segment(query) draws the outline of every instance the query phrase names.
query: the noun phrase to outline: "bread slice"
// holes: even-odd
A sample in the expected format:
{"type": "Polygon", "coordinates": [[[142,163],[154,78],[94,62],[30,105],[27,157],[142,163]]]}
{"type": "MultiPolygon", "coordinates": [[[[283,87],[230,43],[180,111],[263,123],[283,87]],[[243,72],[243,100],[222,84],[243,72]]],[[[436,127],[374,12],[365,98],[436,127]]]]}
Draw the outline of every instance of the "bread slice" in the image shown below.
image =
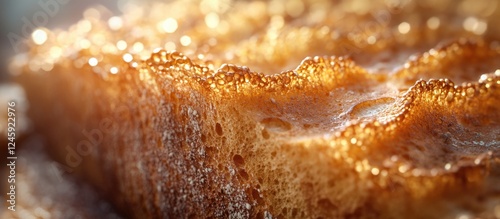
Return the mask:
{"type": "Polygon", "coordinates": [[[16,59],[12,65],[22,73],[17,79],[24,87],[32,107],[30,113],[37,129],[49,139],[49,151],[58,163],[55,167],[63,174],[71,173],[90,183],[125,214],[135,218],[217,218],[221,217],[242,218],[413,218],[498,217],[500,209],[499,185],[500,109],[500,71],[496,70],[499,56],[498,43],[487,37],[495,34],[494,29],[478,38],[452,26],[440,33],[421,22],[429,19],[420,5],[405,5],[402,10],[416,10],[422,12],[416,21],[403,24],[408,17],[380,3],[353,14],[349,12],[350,6],[335,7],[329,2],[288,6],[280,12],[273,12],[274,4],[261,2],[233,2],[230,9],[218,8],[209,11],[190,2],[179,2],[131,9],[122,17],[101,21],[107,14],[95,10],[67,32],[41,30],[47,39],[34,45],[29,53],[16,59]],[[383,24],[373,46],[357,40],[366,36],[364,31],[351,34],[344,28],[373,20],[368,11],[385,10],[389,17],[376,17],[383,24]],[[327,16],[330,9],[345,14],[345,23],[340,23],[335,15],[327,16]],[[442,39],[453,38],[457,34],[465,37],[442,45],[442,39]],[[179,41],[175,48],[186,52],[166,51],[179,41]],[[295,67],[289,67],[300,58],[304,60],[295,67]]]}

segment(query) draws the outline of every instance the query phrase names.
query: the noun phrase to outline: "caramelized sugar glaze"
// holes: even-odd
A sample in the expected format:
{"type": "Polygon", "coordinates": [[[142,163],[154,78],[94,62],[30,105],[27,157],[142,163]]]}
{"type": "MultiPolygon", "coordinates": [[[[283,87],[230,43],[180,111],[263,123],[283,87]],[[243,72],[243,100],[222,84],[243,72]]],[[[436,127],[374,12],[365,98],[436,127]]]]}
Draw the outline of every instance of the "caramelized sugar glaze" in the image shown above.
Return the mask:
{"type": "Polygon", "coordinates": [[[48,137],[51,146],[48,150],[64,169],[90,182],[119,208],[134,217],[200,217],[365,218],[425,218],[500,217],[499,155],[500,139],[500,44],[500,30],[494,21],[499,17],[498,1],[346,1],[196,2],[180,1],[143,6],[127,5],[122,17],[112,17],[104,8],[87,9],[83,19],[67,31],[39,29],[33,35],[31,50],[13,61],[14,72],[20,73],[18,79],[24,86],[32,105],[31,115],[38,129],[48,137]],[[74,159],[74,153],[83,159],[74,159]]]}

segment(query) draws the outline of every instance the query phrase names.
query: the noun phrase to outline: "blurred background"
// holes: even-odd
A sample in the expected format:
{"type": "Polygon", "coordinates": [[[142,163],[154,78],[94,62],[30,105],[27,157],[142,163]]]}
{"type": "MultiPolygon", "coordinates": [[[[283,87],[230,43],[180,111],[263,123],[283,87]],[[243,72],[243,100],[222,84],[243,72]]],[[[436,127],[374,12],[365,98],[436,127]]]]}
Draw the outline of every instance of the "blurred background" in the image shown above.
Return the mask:
{"type": "Polygon", "coordinates": [[[0,42],[0,82],[4,82],[9,78],[8,67],[9,61],[14,54],[24,51],[26,49],[20,42],[30,37],[34,28],[41,26],[46,27],[50,29],[55,27],[64,29],[81,19],[85,10],[92,6],[101,5],[105,7],[115,14],[121,14],[120,10],[123,5],[131,0],[85,0],[85,1],[71,0],[2,0],[0,10],[0,35],[2,39],[0,42]]]}
{"type": "Polygon", "coordinates": [[[58,181],[47,170],[51,168],[43,152],[34,153],[40,155],[30,157],[29,153],[20,157],[18,161],[18,171],[24,170],[24,173],[18,172],[17,192],[19,196],[27,196],[35,190],[44,190],[42,196],[46,197],[42,200],[33,199],[36,210],[28,214],[21,209],[12,215],[8,214],[4,197],[7,183],[7,172],[5,166],[7,154],[6,128],[7,102],[16,99],[16,124],[16,153],[22,153],[21,149],[29,144],[31,150],[41,150],[44,141],[39,137],[27,135],[30,131],[26,130],[29,122],[25,114],[28,104],[25,98],[23,88],[8,81],[11,76],[8,66],[14,55],[25,52],[27,48],[24,42],[31,39],[31,33],[39,27],[66,29],[71,25],[82,19],[84,13],[88,8],[99,5],[105,7],[112,13],[117,15],[121,14],[121,7],[130,0],[87,0],[83,1],[73,0],[1,0],[0,17],[0,100],[1,106],[0,113],[0,144],[2,149],[0,153],[0,162],[4,165],[0,166],[0,197],[4,203],[0,207],[0,218],[10,218],[14,216],[21,218],[31,218],[31,213],[42,218],[47,218],[47,212],[37,206],[58,206],[47,203],[35,203],[39,202],[49,202],[60,193],[59,197],[80,196],[76,202],[69,199],[58,199],[60,209],[65,209],[68,205],[77,206],[84,206],[90,203],[96,203],[95,205],[84,207],[80,210],[70,210],[59,216],[51,215],[56,218],[64,218],[68,216],[75,218],[100,218],[103,214],[107,218],[113,218],[117,217],[109,205],[101,200],[88,188],[76,186],[76,182],[70,182],[66,180],[58,181]],[[41,183],[45,185],[52,185],[51,189],[41,189],[25,183],[27,176],[37,176],[35,184],[41,183]],[[23,166],[28,162],[37,162],[45,159],[45,165],[36,165],[37,169],[32,169],[30,174],[23,166]],[[89,211],[84,209],[95,209],[97,206],[103,206],[96,210],[89,211]],[[47,183],[39,179],[48,179],[47,183]],[[107,214],[101,212],[112,212],[107,214]]]}

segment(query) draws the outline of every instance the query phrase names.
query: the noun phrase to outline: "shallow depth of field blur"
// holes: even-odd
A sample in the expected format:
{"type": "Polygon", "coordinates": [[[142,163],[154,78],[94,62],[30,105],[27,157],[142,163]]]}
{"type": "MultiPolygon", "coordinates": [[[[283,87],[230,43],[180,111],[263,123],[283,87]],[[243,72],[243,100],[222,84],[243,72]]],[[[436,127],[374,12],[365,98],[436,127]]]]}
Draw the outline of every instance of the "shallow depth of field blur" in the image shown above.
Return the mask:
{"type": "Polygon", "coordinates": [[[18,36],[22,39],[28,39],[31,37],[25,33],[31,33],[34,27],[36,28],[38,23],[41,26],[49,28],[59,28],[63,29],[76,22],[82,18],[85,10],[92,6],[101,5],[115,13],[120,13],[120,8],[127,2],[131,2],[128,0],[87,0],[83,1],[71,0],[8,0],[2,2],[2,7],[0,7],[0,34],[2,38],[0,42],[0,82],[5,82],[8,78],[9,73],[7,67],[9,61],[14,54],[21,52],[26,48],[19,44],[18,36]]]}

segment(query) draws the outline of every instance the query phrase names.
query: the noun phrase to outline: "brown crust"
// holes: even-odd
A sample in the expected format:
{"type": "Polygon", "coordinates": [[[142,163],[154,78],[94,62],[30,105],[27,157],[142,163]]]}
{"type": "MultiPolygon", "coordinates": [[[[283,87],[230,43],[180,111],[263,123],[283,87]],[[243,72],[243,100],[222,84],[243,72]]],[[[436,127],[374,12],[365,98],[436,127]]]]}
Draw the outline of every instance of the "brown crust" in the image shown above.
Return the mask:
{"type": "MultiPolygon", "coordinates": [[[[221,55],[214,60],[200,60],[174,52],[158,50],[145,60],[122,61],[120,52],[103,54],[98,65],[79,64],[94,47],[80,50],[78,58],[64,57],[53,65],[49,72],[38,72],[21,60],[16,62],[23,73],[18,79],[24,86],[34,109],[30,112],[37,128],[50,139],[52,155],[70,170],[93,184],[123,211],[137,217],[229,217],[344,218],[453,217],[468,214],[484,217],[494,217],[498,206],[498,149],[500,145],[500,71],[493,71],[500,54],[495,41],[475,37],[453,40],[450,44],[422,51],[428,45],[441,41],[427,39],[419,44],[412,44],[413,38],[391,45],[382,43],[399,37],[381,38],[380,47],[359,47],[367,52],[350,57],[326,56],[307,58],[295,69],[272,75],[274,67],[269,67],[266,74],[254,72],[244,66],[224,65],[217,69],[212,64],[225,62],[221,55]],[[393,49],[408,44],[407,51],[421,50],[417,58],[397,65],[399,69],[374,73],[367,66],[363,56],[393,49]],[[107,64],[119,66],[119,74],[106,73],[107,64]],[[71,161],[70,149],[82,157],[81,162],[71,161]],[[89,152],[81,149],[87,142],[91,145],[89,152]],[[480,70],[467,70],[475,66],[480,66],[480,70]]],[[[266,62],[279,62],[290,54],[265,59],[236,57],[235,62],[256,63],[258,69],[266,69],[266,62]]],[[[340,49],[320,49],[312,44],[310,49],[297,49],[298,54],[321,53],[336,54],[340,49]]],[[[32,48],[30,55],[34,56],[57,42],[32,48]]],[[[310,34],[292,24],[288,33],[310,34]]],[[[250,54],[244,42],[238,52],[250,54]]],[[[313,26],[311,32],[319,34],[322,30],[313,26]]],[[[310,41],[297,36],[298,41],[305,44],[310,41]]],[[[108,29],[98,29],[97,33],[109,33],[108,29]]],[[[213,48],[212,53],[218,54],[219,49],[213,48]]],[[[340,37],[338,43],[349,39],[340,37]]],[[[267,46],[263,35],[262,46],[267,46]]],[[[216,39],[225,39],[223,34],[216,39]]]]}

